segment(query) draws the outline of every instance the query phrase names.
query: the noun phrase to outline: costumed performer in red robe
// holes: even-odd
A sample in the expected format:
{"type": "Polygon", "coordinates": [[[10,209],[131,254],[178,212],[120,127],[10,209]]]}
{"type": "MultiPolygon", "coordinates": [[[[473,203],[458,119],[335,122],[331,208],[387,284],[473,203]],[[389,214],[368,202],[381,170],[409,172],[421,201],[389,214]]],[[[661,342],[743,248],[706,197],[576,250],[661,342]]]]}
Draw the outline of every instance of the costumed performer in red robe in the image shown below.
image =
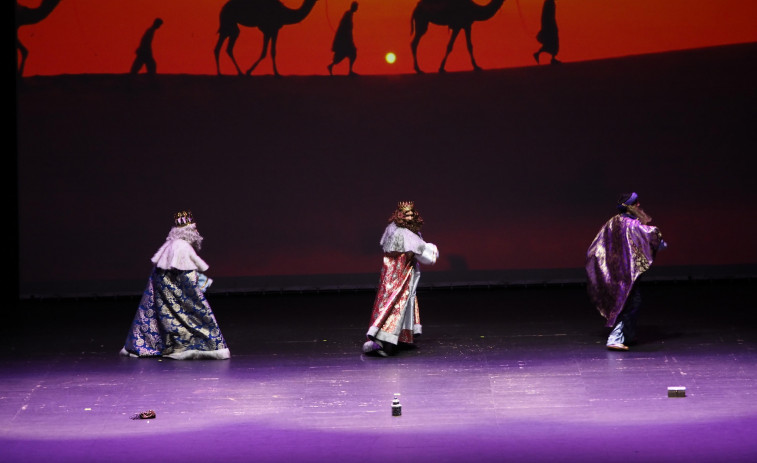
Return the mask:
{"type": "Polygon", "coordinates": [[[380,282],[370,319],[370,326],[366,334],[368,339],[363,346],[363,353],[386,357],[395,353],[399,344],[412,344],[415,336],[422,334],[416,290],[420,276],[420,264],[434,264],[438,257],[437,245],[423,241],[420,231],[424,221],[412,202],[400,202],[392,215],[380,241],[384,254],[380,282]]]}

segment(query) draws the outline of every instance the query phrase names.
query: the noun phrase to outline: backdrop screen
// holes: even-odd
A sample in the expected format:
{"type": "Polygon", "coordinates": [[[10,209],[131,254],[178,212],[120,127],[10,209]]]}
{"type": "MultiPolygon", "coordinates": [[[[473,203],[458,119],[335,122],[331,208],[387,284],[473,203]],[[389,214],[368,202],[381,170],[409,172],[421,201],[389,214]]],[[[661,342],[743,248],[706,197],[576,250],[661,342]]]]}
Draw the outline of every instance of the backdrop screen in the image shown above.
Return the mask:
{"type": "MultiPolygon", "coordinates": [[[[579,38],[578,27],[597,21],[575,17],[575,10],[603,9],[608,22],[633,2],[587,2],[557,2],[562,64],[550,66],[547,54],[538,65],[532,56],[539,46],[535,39],[542,2],[506,1],[489,20],[473,22],[473,38],[481,72],[473,72],[462,31],[444,73],[436,73],[449,34],[423,40],[417,50],[424,74],[414,72],[409,51],[410,17],[416,2],[398,2],[403,8],[387,9],[388,2],[363,1],[354,16],[357,76],[346,77],[346,62],[334,66],[335,76],[328,76],[331,38],[349,2],[319,0],[304,21],[282,27],[277,57],[281,77],[273,77],[269,54],[251,75],[236,76],[224,47],[220,57],[223,76],[216,76],[213,54],[222,2],[214,2],[202,21],[177,10],[184,2],[117,2],[66,1],[55,5],[44,18],[17,28],[29,55],[17,89],[17,131],[20,294],[83,293],[103,290],[138,292],[151,267],[150,258],[164,240],[177,210],[192,209],[205,240],[201,252],[218,289],[234,289],[243,278],[256,287],[296,287],[305,285],[376,284],[380,267],[379,237],[398,201],[413,200],[424,219],[423,237],[439,246],[440,262],[423,270],[427,281],[476,282],[506,271],[510,277],[560,269],[581,272],[587,247],[602,224],[612,215],[619,194],[635,191],[671,246],[654,262],[656,267],[755,265],[757,248],[753,243],[755,117],[756,45],[751,43],[631,56],[633,49],[597,52],[579,38]],[[165,21],[153,38],[158,75],[127,74],[141,35],[158,15],[165,21]],[[402,45],[394,45],[406,67],[386,69],[380,32],[360,31],[402,20],[402,45]],[[522,62],[503,59],[502,36],[518,29],[533,32],[512,54],[528,58],[522,62]],[[505,32],[484,32],[486,23],[502,26],[510,20],[518,24],[505,32]],[[116,66],[102,49],[109,41],[121,56],[116,66]],[[177,29],[183,30],[185,42],[203,41],[169,50],[167,43],[179,41],[177,29]],[[325,30],[307,39],[296,32],[306,26],[325,30]]],[[[241,40],[263,41],[257,28],[242,28],[237,54],[245,69],[260,51],[243,51],[241,40]]],[[[712,42],[665,45],[666,50],[738,42],[718,27],[712,30],[712,42]]],[[[638,34],[619,28],[620,41],[654,52],[638,34]]],[[[754,42],[737,15],[730,11],[730,34],[754,42]]],[[[711,2],[726,7],[747,12],[754,2],[711,2]]],[[[449,30],[431,23],[428,34],[449,30]]],[[[302,2],[284,2],[291,9],[301,8],[302,2]]]]}

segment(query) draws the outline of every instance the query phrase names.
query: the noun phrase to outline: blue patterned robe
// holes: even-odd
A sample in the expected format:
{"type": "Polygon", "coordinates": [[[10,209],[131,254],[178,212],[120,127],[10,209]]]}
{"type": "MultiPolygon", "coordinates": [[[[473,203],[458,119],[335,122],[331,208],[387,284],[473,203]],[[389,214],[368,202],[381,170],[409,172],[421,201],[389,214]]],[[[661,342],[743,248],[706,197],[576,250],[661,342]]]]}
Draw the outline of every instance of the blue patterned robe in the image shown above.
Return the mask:
{"type": "Polygon", "coordinates": [[[198,270],[207,270],[207,264],[198,257],[191,246],[183,240],[168,240],[153,258],[154,267],[128,334],[121,354],[140,357],[167,357],[177,359],[229,359],[230,353],[204,292],[208,279],[198,270]],[[160,268],[168,262],[172,262],[171,268],[160,268]],[[187,268],[198,267],[193,269],[178,269],[174,266],[187,268]]]}

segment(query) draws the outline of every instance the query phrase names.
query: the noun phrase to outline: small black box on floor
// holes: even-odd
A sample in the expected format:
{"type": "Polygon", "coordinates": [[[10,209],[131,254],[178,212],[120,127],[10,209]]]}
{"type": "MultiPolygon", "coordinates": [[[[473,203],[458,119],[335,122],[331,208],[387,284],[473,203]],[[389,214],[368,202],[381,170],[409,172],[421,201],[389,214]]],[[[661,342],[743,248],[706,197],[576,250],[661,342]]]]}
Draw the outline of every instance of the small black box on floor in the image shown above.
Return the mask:
{"type": "Polygon", "coordinates": [[[686,387],[668,387],[667,389],[668,393],[668,397],[686,397],[686,387]]]}

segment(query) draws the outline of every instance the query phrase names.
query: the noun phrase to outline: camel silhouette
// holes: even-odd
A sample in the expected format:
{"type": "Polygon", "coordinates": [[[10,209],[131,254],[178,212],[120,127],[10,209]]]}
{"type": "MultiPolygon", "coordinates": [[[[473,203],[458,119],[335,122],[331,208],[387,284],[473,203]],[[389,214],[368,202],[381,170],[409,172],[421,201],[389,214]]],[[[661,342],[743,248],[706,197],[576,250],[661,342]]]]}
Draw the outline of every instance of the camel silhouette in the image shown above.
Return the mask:
{"type": "Polygon", "coordinates": [[[411,43],[415,72],[422,73],[417,61],[417,47],[423,35],[427,32],[429,23],[449,27],[451,34],[444,57],[439,68],[440,73],[445,72],[445,64],[460,31],[465,30],[467,47],[474,70],[478,71],[482,69],[477,64],[473,55],[473,47],[471,37],[472,22],[489,20],[501,8],[505,0],[491,0],[485,5],[480,5],[471,0],[420,0],[413,11],[411,19],[411,31],[414,35],[411,43]]]}
{"type": "Polygon", "coordinates": [[[50,15],[50,14],[57,6],[61,0],[42,0],[39,6],[35,8],[28,7],[21,5],[16,1],[15,7],[16,37],[16,47],[19,51],[21,55],[21,59],[17,71],[17,76],[22,77],[29,51],[21,42],[18,37],[18,31],[20,27],[39,23],[50,15]]]}
{"type": "Polygon", "coordinates": [[[243,74],[237,63],[233,54],[233,49],[240,32],[239,25],[258,28],[263,34],[263,48],[260,56],[246,72],[248,76],[266,56],[269,43],[271,43],[271,56],[274,74],[280,76],[276,64],[276,46],[279,30],[284,26],[298,23],[304,20],[311,11],[318,0],[304,0],[301,6],[296,9],[288,8],[278,0],[229,0],[222,8],[220,13],[219,38],[214,50],[218,76],[221,75],[219,59],[220,52],[224,42],[228,39],[226,51],[237,70],[239,75],[243,74]]]}

